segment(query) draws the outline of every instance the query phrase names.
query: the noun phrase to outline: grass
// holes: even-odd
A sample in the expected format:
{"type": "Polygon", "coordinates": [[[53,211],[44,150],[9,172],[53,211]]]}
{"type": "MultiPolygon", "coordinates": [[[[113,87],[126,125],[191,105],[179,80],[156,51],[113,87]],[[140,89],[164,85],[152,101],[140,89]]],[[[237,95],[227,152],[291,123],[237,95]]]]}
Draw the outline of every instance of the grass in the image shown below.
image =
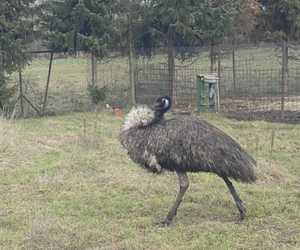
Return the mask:
{"type": "Polygon", "coordinates": [[[151,224],[165,217],[178,192],[178,180],[174,173],[165,173],[161,175],[154,175],[137,166],[128,158],[118,142],[117,137],[125,116],[114,116],[109,111],[97,114],[81,113],[39,119],[11,120],[0,119],[0,249],[158,249],[300,249],[300,186],[299,125],[273,124],[260,121],[248,122],[230,120],[218,115],[204,114],[202,118],[211,122],[233,137],[258,160],[257,174],[259,179],[255,185],[234,184],[247,209],[247,216],[244,222],[237,222],[238,212],[231,196],[222,180],[208,173],[189,174],[190,186],[170,227],[160,228],[151,224]],[[272,131],[274,131],[274,141],[272,147],[272,131]]]}

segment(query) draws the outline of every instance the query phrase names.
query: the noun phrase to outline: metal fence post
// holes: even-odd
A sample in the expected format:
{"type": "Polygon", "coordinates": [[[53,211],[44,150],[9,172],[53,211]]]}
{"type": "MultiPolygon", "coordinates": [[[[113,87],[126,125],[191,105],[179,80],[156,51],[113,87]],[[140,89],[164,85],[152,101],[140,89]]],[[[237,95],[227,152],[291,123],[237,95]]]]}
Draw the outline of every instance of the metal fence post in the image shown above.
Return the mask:
{"type": "Polygon", "coordinates": [[[50,61],[48,69],[48,74],[47,79],[45,92],[43,105],[42,114],[46,113],[45,112],[47,100],[49,87],[50,79],[52,64],[53,60],[53,56],[54,52],[52,51],[51,50],[50,61]]]}

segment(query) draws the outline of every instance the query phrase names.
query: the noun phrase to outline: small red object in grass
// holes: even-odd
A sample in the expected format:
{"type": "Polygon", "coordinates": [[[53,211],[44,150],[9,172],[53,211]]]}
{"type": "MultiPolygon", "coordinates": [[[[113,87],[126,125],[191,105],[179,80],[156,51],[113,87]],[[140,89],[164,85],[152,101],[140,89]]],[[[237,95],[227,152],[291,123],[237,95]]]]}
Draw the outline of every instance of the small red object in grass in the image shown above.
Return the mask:
{"type": "Polygon", "coordinates": [[[119,109],[114,109],[114,115],[122,115],[122,111],[119,109]]]}

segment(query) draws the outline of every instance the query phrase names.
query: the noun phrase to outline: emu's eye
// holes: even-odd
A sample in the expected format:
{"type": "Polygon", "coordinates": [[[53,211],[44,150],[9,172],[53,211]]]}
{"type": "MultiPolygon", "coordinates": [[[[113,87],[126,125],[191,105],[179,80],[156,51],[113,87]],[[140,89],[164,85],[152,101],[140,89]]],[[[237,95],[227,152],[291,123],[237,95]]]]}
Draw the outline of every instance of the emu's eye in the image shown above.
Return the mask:
{"type": "Polygon", "coordinates": [[[163,98],[162,101],[165,105],[164,106],[164,107],[168,107],[169,105],[169,101],[167,99],[163,98]]]}

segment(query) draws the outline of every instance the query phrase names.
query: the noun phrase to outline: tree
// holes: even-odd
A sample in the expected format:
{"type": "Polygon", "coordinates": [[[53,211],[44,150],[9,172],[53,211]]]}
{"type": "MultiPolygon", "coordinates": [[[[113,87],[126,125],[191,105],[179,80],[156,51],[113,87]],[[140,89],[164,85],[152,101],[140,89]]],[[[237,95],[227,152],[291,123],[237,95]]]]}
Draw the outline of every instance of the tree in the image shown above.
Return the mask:
{"type": "Polygon", "coordinates": [[[119,34],[117,37],[116,43],[125,49],[126,53],[128,53],[129,57],[130,81],[131,102],[135,104],[135,93],[134,70],[134,60],[136,52],[138,52],[137,48],[141,48],[143,45],[140,38],[145,32],[145,17],[149,6],[145,0],[120,0],[117,5],[116,12],[116,18],[115,23],[118,28],[119,34]]]}
{"type": "Polygon", "coordinates": [[[251,38],[251,35],[254,29],[255,29],[256,17],[260,10],[260,7],[256,0],[247,0],[240,2],[237,13],[235,16],[233,25],[234,25],[232,32],[229,37],[228,39],[234,44],[244,42],[249,42],[251,38]]]}
{"type": "Polygon", "coordinates": [[[7,84],[7,79],[4,74],[10,74],[14,71],[19,71],[30,61],[30,55],[28,52],[28,46],[36,37],[38,33],[35,29],[36,19],[35,17],[40,8],[34,4],[35,0],[11,0],[9,1],[1,1],[0,4],[0,60],[0,107],[2,110],[14,92],[13,89],[9,88],[7,84]]]}
{"type": "Polygon", "coordinates": [[[111,44],[113,35],[117,32],[113,24],[113,17],[114,0],[70,0],[62,1],[57,0],[44,3],[45,11],[41,17],[42,23],[42,27],[45,33],[43,38],[47,47],[55,51],[68,51],[72,52],[81,51],[89,51],[99,57],[103,57],[106,53],[107,47],[111,44]]]}
{"type": "Polygon", "coordinates": [[[116,0],[67,0],[65,1],[55,0],[44,3],[43,5],[45,11],[41,17],[44,34],[43,38],[45,45],[53,51],[77,53],[77,51],[92,52],[92,83],[88,89],[90,92],[92,99],[92,109],[97,108],[97,103],[93,97],[103,90],[103,98],[106,88],[97,88],[97,58],[101,58],[107,55],[108,47],[114,44],[114,36],[118,33],[114,23],[115,16],[114,11],[116,0]]]}
{"type": "Polygon", "coordinates": [[[300,37],[300,0],[257,0],[262,7],[258,14],[257,24],[256,28],[256,32],[254,32],[253,38],[254,40],[275,41],[281,41],[283,40],[287,42],[294,40],[298,40],[300,37]]]}
{"type": "MultiPolygon", "coordinates": [[[[143,43],[152,48],[159,46],[164,46],[168,48],[168,62],[170,95],[173,96],[175,61],[174,59],[176,55],[175,50],[179,47],[191,47],[204,44],[213,44],[220,43],[225,36],[230,32],[233,27],[233,22],[237,9],[235,4],[227,1],[199,0],[154,0],[150,2],[150,10],[146,19],[148,20],[148,32],[145,33],[142,38],[143,43]]],[[[196,52],[191,48],[188,53],[182,52],[177,54],[183,61],[186,57],[196,52]]]]}
{"type": "Polygon", "coordinates": [[[255,31],[253,35],[254,40],[275,41],[283,41],[282,52],[282,113],[284,109],[283,103],[284,94],[286,94],[288,89],[288,83],[286,77],[288,73],[288,66],[289,50],[287,44],[288,42],[293,41],[299,40],[300,36],[300,0],[258,0],[262,7],[262,9],[259,13],[258,18],[258,23],[255,31]]]}

